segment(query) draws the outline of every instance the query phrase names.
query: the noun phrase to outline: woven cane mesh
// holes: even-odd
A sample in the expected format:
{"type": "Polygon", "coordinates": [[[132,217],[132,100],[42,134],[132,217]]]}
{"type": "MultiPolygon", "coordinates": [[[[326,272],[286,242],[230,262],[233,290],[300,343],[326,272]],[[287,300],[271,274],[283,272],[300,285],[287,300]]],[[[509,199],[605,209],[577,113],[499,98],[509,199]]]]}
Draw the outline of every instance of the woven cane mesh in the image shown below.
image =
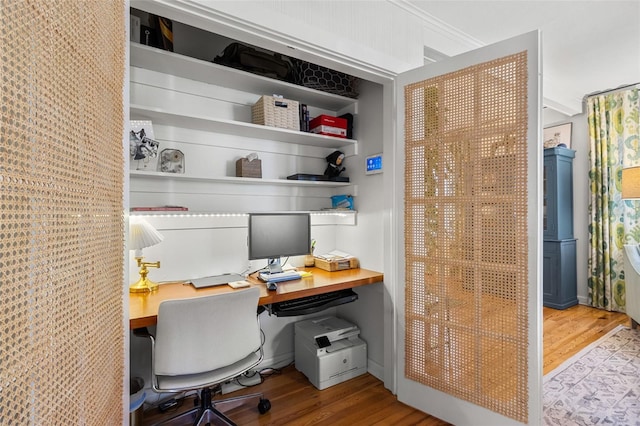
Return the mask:
{"type": "Polygon", "coordinates": [[[527,311],[527,154],[526,143],[527,121],[527,73],[525,52],[405,86],[405,168],[406,344],[405,374],[408,378],[522,422],[528,420],[527,311]]]}
{"type": "Polygon", "coordinates": [[[0,82],[2,101],[0,113],[0,205],[0,423],[8,425],[114,425],[123,423],[123,388],[124,358],[122,288],[124,243],[123,192],[123,149],[124,4],[110,1],[85,1],[1,0],[0,82]]]}

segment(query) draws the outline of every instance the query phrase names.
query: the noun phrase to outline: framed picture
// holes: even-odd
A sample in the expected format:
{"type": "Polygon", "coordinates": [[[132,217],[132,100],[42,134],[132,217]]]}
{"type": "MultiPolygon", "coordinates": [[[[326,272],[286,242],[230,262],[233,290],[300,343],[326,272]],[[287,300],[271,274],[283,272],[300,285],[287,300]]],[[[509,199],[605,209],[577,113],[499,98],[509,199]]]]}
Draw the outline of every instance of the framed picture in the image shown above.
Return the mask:
{"type": "Polygon", "coordinates": [[[572,123],[563,124],[549,127],[544,129],[543,136],[543,144],[544,148],[551,148],[556,147],[562,144],[567,148],[571,148],[571,139],[572,123]]]}
{"type": "Polygon", "coordinates": [[[146,121],[132,120],[130,123],[130,169],[139,170],[156,171],[158,166],[159,143],[155,140],[151,121],[146,121]]]}

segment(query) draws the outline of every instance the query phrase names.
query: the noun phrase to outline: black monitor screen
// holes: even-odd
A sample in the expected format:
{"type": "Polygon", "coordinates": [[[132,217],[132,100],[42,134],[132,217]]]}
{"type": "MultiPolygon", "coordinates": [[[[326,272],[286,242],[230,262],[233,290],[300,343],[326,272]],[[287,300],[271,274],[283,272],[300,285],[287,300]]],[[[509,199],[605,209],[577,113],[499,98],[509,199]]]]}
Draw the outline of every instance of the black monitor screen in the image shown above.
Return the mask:
{"type": "Polygon", "coordinates": [[[251,213],[249,217],[248,235],[249,255],[249,260],[264,259],[276,259],[287,256],[304,255],[310,253],[310,215],[306,213],[251,213]]]}

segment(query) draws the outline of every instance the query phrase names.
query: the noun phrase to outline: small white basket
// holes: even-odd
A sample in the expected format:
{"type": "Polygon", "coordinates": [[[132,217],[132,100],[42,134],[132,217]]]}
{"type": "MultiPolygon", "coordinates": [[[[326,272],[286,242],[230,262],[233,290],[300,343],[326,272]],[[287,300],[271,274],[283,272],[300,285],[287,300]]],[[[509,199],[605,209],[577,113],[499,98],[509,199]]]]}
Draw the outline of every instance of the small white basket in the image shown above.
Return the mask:
{"type": "Polygon", "coordinates": [[[299,108],[299,102],[287,99],[264,95],[252,107],[252,123],[257,124],[300,131],[299,108]]]}

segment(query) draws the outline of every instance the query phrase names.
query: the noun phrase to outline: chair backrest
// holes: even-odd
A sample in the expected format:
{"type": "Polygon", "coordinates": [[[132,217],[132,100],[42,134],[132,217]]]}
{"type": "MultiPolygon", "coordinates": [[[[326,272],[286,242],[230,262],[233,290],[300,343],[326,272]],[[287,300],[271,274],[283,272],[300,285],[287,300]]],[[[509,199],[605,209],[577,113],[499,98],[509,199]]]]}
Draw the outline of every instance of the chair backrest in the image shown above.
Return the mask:
{"type": "Polygon", "coordinates": [[[173,376],[202,373],[230,365],[249,356],[261,348],[261,336],[257,313],[259,288],[253,287],[226,293],[186,299],[162,301],[159,305],[154,354],[154,373],[158,375],[173,376]]]}
{"type": "Polygon", "coordinates": [[[637,322],[640,322],[640,245],[624,245],[624,259],[625,263],[624,265],[626,298],[626,311],[627,315],[637,322]]]}

